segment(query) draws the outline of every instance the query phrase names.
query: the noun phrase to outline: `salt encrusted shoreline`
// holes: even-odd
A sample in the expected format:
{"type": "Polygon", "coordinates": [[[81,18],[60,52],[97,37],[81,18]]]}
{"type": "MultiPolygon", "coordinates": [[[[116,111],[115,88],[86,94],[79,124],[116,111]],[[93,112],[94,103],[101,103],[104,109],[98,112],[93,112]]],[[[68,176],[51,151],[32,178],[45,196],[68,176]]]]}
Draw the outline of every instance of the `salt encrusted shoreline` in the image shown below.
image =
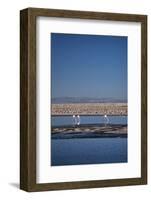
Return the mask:
{"type": "Polygon", "coordinates": [[[110,124],[106,125],[100,124],[101,125],[95,124],[91,124],[93,125],[83,125],[77,126],[53,127],[51,129],[51,138],[54,139],[62,139],[79,138],[91,138],[108,137],[127,137],[127,125],[116,124],[110,124]]]}
{"type": "Polygon", "coordinates": [[[126,125],[116,124],[106,124],[108,125],[100,124],[101,125],[97,124],[85,125],[87,124],[84,125],[74,126],[75,125],[71,126],[67,126],[53,127],[51,128],[51,132],[52,134],[61,133],[90,133],[90,132],[92,133],[96,133],[100,134],[105,133],[114,133],[112,134],[116,133],[125,134],[127,133],[127,125],[125,124],[126,125]]]}
{"type": "Polygon", "coordinates": [[[52,104],[51,107],[51,114],[55,116],[68,115],[127,115],[127,103],[75,103],[71,104],[52,104]]]}

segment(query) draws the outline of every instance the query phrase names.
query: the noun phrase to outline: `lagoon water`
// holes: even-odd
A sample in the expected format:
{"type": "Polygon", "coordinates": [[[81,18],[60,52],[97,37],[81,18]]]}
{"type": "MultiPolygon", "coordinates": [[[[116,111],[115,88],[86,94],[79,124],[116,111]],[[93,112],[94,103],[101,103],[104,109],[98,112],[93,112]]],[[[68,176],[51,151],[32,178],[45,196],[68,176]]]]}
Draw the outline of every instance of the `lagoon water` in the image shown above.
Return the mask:
{"type": "MultiPolygon", "coordinates": [[[[54,166],[72,165],[89,164],[93,164],[114,163],[118,163],[127,162],[128,159],[127,154],[127,137],[109,137],[89,138],[85,137],[87,138],[68,138],[70,139],[65,138],[55,139],[51,138],[51,165],[54,166]]],[[[63,126],[72,125],[72,118],[69,116],[60,116],[58,117],[52,117],[51,122],[52,120],[52,126],[63,126]]],[[[100,116],[82,116],[81,119],[81,124],[93,124],[104,123],[104,118],[100,116]]],[[[109,122],[112,124],[127,124],[127,117],[125,116],[109,116],[109,122]]]]}
{"type": "Polygon", "coordinates": [[[127,138],[101,138],[81,139],[77,138],[79,139],[52,139],[52,151],[51,164],[52,166],[67,165],[74,165],[87,164],[116,163],[127,162],[127,138]]]}
{"type": "MultiPolygon", "coordinates": [[[[51,125],[54,126],[62,126],[71,125],[73,124],[73,120],[72,116],[52,116],[51,119],[51,125]]],[[[80,124],[99,124],[103,123],[102,124],[106,122],[106,121],[103,116],[81,116],[80,119],[80,124]]],[[[127,116],[108,116],[109,122],[109,123],[114,124],[127,124],[127,116]]]]}

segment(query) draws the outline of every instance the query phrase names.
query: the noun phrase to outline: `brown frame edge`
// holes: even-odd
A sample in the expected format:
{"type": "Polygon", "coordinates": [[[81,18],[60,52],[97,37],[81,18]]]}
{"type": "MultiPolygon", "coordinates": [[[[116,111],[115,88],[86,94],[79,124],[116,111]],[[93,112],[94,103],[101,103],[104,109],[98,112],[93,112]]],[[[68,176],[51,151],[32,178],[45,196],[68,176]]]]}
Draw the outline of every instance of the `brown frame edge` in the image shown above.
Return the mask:
{"type": "Polygon", "coordinates": [[[20,11],[20,189],[27,191],[37,191],[58,190],[69,189],[92,188],[115,186],[138,185],[147,184],[147,16],[145,15],[128,14],[110,13],[96,12],[82,11],[62,10],[34,8],[28,8],[20,11]],[[54,17],[77,18],[81,19],[104,20],[120,21],[137,22],[141,22],[141,177],[139,178],[118,179],[106,180],[93,180],[87,181],[51,183],[37,184],[36,181],[36,16],[54,17]]]}

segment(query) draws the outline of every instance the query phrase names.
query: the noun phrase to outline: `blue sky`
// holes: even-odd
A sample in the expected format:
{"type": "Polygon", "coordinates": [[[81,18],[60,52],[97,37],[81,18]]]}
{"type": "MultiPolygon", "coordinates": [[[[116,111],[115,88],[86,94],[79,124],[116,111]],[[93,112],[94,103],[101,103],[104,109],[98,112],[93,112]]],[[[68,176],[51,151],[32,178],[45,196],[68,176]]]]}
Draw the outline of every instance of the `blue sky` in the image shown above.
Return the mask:
{"type": "Polygon", "coordinates": [[[51,40],[51,83],[52,85],[51,90],[52,98],[61,97],[78,97],[101,98],[111,98],[124,100],[127,99],[127,37],[123,36],[110,36],[90,35],[70,34],[52,33],[50,38],[51,40]]]}

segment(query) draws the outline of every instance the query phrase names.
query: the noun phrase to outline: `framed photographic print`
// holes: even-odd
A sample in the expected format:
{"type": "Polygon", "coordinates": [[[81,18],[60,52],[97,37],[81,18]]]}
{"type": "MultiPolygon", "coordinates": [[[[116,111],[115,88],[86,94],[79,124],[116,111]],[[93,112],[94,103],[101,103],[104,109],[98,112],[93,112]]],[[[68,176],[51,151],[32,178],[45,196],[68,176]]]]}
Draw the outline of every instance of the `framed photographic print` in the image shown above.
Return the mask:
{"type": "Polygon", "coordinates": [[[116,186],[147,184],[147,15],[142,15],[63,10],[44,9],[36,8],[28,8],[20,11],[20,108],[20,188],[26,191],[37,191],[71,189],[116,186]]]}

